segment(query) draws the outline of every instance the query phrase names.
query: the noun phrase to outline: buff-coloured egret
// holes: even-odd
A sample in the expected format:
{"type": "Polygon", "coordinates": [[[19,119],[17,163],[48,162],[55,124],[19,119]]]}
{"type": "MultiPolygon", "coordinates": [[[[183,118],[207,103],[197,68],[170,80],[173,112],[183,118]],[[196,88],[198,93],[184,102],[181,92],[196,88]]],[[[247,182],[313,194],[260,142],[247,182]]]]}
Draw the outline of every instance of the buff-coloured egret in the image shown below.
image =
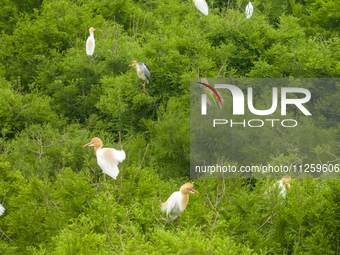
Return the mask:
{"type": "Polygon", "coordinates": [[[162,203],[161,207],[162,211],[166,211],[167,215],[167,220],[170,216],[173,220],[177,218],[178,225],[179,227],[179,217],[181,214],[186,208],[188,204],[189,200],[189,193],[195,193],[199,194],[199,192],[193,189],[193,185],[190,183],[185,183],[185,184],[181,186],[180,191],[177,191],[173,193],[172,194],[166,201],[167,202],[162,203]]]}
{"type": "Polygon", "coordinates": [[[103,144],[100,138],[93,138],[90,143],[84,145],[84,147],[87,146],[94,146],[94,151],[97,158],[97,162],[103,171],[105,178],[105,174],[109,175],[110,176],[114,179],[116,179],[119,173],[118,164],[124,161],[126,157],[124,150],[118,150],[111,148],[102,148],[103,144]]]}

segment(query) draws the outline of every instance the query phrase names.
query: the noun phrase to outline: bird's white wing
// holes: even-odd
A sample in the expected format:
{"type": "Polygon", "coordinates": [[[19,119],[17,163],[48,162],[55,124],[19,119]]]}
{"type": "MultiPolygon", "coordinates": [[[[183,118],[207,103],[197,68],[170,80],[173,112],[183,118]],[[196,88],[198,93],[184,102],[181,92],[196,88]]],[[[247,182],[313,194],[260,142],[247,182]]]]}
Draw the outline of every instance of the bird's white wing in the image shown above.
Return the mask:
{"type": "Polygon", "coordinates": [[[151,78],[151,74],[149,69],[147,65],[145,63],[142,68],[142,71],[147,79],[147,83],[149,83],[151,78]]]}
{"type": "Polygon", "coordinates": [[[93,36],[89,36],[86,42],[86,54],[89,55],[93,55],[95,47],[95,40],[93,36]]]}
{"type": "Polygon", "coordinates": [[[193,0],[195,5],[199,11],[201,11],[204,15],[208,15],[209,9],[208,11],[208,6],[205,0],[193,0]]]}
{"type": "Polygon", "coordinates": [[[283,185],[282,181],[278,181],[277,183],[278,187],[279,195],[284,197],[285,199],[286,192],[286,188],[284,184],[283,185]]]}
{"type": "Polygon", "coordinates": [[[178,192],[175,192],[169,197],[167,207],[167,215],[169,215],[175,218],[177,218],[181,213],[182,212],[181,207],[181,203],[182,195],[180,191],[176,191],[178,192]]]}
{"type": "Polygon", "coordinates": [[[246,7],[245,12],[247,16],[245,17],[248,19],[250,19],[251,15],[252,17],[253,11],[253,6],[250,1],[246,7]]]}
{"type": "Polygon", "coordinates": [[[125,160],[126,156],[125,151],[123,150],[117,150],[113,149],[114,153],[114,158],[115,156],[116,161],[121,162],[123,162],[125,160]]]}
{"type": "Polygon", "coordinates": [[[118,165],[119,162],[122,162],[125,158],[125,152],[123,151],[118,151],[114,149],[109,148],[105,148],[97,151],[97,162],[99,166],[100,166],[104,173],[110,176],[115,180],[119,173],[118,165]]]}
{"type": "Polygon", "coordinates": [[[5,208],[0,204],[0,216],[5,212],[5,208]]]}

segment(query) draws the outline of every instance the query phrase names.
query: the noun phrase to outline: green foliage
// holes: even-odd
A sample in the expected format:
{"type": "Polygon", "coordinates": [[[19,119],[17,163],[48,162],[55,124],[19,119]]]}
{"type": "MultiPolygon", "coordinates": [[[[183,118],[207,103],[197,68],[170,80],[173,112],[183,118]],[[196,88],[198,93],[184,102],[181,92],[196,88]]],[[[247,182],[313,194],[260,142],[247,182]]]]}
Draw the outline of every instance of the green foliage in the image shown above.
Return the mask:
{"type": "MultiPolygon", "coordinates": [[[[204,17],[191,1],[167,0],[102,0],[63,0],[57,1],[3,0],[0,5],[1,56],[0,71],[0,201],[7,210],[0,218],[0,254],[263,254],[335,254],[339,249],[339,181],[335,179],[294,179],[284,200],[273,187],[275,179],[203,179],[189,180],[190,144],[190,130],[189,121],[189,84],[192,77],[249,78],[332,78],[340,75],[339,5],[336,0],[299,0],[253,2],[254,12],[252,18],[246,20],[244,10],[247,3],[240,1],[208,1],[209,15],[204,17]],[[119,165],[120,173],[117,179],[104,178],[92,148],[82,148],[94,137],[101,137],[105,147],[116,148],[122,146],[128,157],[119,165]],[[184,183],[191,181],[201,194],[190,194],[190,203],[179,219],[180,232],[176,220],[166,224],[165,214],[160,211],[160,202],[165,200],[184,183]],[[151,71],[151,81],[144,89],[135,69],[128,66],[133,60],[146,63],[151,71]],[[86,56],[85,43],[90,26],[95,27],[96,48],[93,56],[86,56]]],[[[296,165],[314,158],[326,164],[330,156],[338,163],[339,148],[339,85],[325,82],[320,86],[305,82],[313,96],[308,106],[314,117],[306,121],[298,118],[293,110],[287,118],[294,117],[306,127],[292,130],[266,128],[265,134],[261,134],[255,129],[246,132],[235,129],[229,130],[227,141],[214,140],[200,133],[199,145],[209,150],[218,146],[226,146],[226,156],[223,160],[237,165],[268,164],[296,165]]],[[[266,104],[258,91],[255,99],[256,107],[267,108],[266,104]]],[[[231,100],[225,100],[225,105],[231,108],[231,100]]]]}
{"type": "Polygon", "coordinates": [[[190,153],[189,134],[189,127],[190,127],[188,114],[189,106],[185,107],[185,102],[178,101],[174,98],[170,98],[168,102],[167,109],[165,109],[162,105],[159,110],[159,117],[157,122],[151,121],[149,123],[148,130],[150,130],[152,154],[153,163],[159,165],[160,169],[159,171],[166,176],[176,177],[179,176],[185,176],[190,165],[190,161],[189,157],[190,153]],[[171,172],[164,171],[171,168],[171,172]]]}
{"type": "MultiPolygon", "coordinates": [[[[1,102],[0,109],[0,120],[1,118],[0,128],[4,136],[9,136],[13,137],[13,133],[19,132],[26,127],[34,124],[47,122],[52,124],[56,124],[59,120],[58,115],[51,109],[49,104],[50,98],[37,94],[31,93],[23,94],[18,91],[13,90],[11,84],[2,79],[0,82],[1,85],[0,90],[0,98],[1,102]]],[[[20,85],[20,80],[18,82],[20,85]]]]}
{"type": "Polygon", "coordinates": [[[301,20],[301,22],[306,28],[307,33],[311,35],[316,34],[320,34],[324,36],[329,37],[339,36],[338,30],[340,23],[339,6],[337,1],[313,0],[307,0],[306,3],[306,10],[308,14],[304,16],[301,20]]]}

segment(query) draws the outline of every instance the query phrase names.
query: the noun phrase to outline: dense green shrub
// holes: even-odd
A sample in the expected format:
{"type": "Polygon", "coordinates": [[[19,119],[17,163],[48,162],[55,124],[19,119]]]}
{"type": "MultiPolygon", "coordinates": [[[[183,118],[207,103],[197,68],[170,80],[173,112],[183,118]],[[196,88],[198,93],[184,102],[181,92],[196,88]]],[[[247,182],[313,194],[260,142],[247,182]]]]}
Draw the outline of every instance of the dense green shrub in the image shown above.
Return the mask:
{"type": "MultiPolygon", "coordinates": [[[[190,154],[190,109],[189,90],[190,78],[214,77],[227,78],[339,78],[340,68],[339,12],[337,0],[271,1],[254,2],[254,15],[246,20],[244,10],[247,3],[240,1],[209,1],[209,16],[203,16],[191,1],[170,0],[86,1],[62,0],[26,1],[6,0],[0,4],[1,58],[0,73],[0,202],[7,209],[0,219],[0,254],[239,254],[335,254],[339,249],[339,182],[336,178],[293,179],[285,200],[273,191],[274,179],[189,179],[190,154]],[[94,137],[100,137],[106,147],[125,150],[127,157],[119,166],[120,174],[116,180],[104,176],[92,148],[82,148],[94,137]],[[160,205],[185,182],[192,182],[201,195],[191,194],[189,205],[180,218],[178,227],[176,220],[166,225],[166,215],[160,211],[160,205]],[[151,81],[144,89],[135,69],[128,66],[133,60],[146,63],[151,71],[151,81]],[[96,48],[93,56],[86,56],[85,43],[90,26],[95,27],[96,48]]],[[[258,163],[292,165],[314,159],[326,164],[330,157],[339,164],[339,83],[317,85],[307,84],[313,96],[308,107],[313,113],[313,119],[305,121],[292,112],[288,117],[296,117],[306,128],[287,131],[293,134],[288,140],[283,130],[268,128],[261,136],[257,130],[246,132],[235,129],[229,131],[228,140],[218,142],[227,147],[225,161],[238,165],[258,163]]],[[[208,150],[217,146],[217,142],[200,134],[200,145],[208,150]]],[[[258,107],[266,107],[259,92],[255,100],[258,107]]],[[[231,107],[231,101],[226,100],[225,104],[231,107]]]]}

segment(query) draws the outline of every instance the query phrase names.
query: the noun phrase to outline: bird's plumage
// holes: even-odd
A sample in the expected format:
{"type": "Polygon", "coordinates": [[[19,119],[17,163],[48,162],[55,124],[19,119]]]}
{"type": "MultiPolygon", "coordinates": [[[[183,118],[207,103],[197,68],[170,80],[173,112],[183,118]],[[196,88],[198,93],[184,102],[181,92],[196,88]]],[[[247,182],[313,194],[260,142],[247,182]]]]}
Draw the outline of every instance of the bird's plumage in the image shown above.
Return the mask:
{"type": "Polygon", "coordinates": [[[126,156],[124,151],[123,150],[121,151],[109,148],[102,148],[104,149],[99,149],[96,154],[97,156],[97,162],[99,166],[100,166],[104,173],[110,176],[114,179],[116,179],[119,173],[118,164],[124,160],[126,156]]]}
{"type": "Polygon", "coordinates": [[[126,157],[124,150],[118,150],[110,148],[101,148],[103,145],[102,141],[98,138],[93,138],[90,143],[89,143],[83,146],[94,146],[95,153],[97,158],[97,162],[103,171],[103,173],[108,175],[112,177],[114,179],[116,179],[119,173],[118,164],[124,161],[126,157]]]}
{"type": "Polygon", "coordinates": [[[277,186],[279,193],[278,195],[283,197],[284,199],[286,196],[287,189],[290,189],[290,182],[291,178],[289,176],[285,176],[281,179],[283,180],[277,181],[277,186]]]}
{"type": "Polygon", "coordinates": [[[285,176],[279,181],[275,182],[273,186],[266,192],[265,193],[266,195],[271,194],[275,196],[276,197],[281,197],[285,198],[286,196],[287,190],[291,189],[290,188],[290,183],[291,177],[287,176],[285,176]]]}
{"type": "Polygon", "coordinates": [[[248,19],[250,19],[253,13],[253,6],[251,2],[250,1],[246,7],[245,12],[247,16],[245,17],[248,19]]]}
{"type": "Polygon", "coordinates": [[[95,47],[95,43],[94,34],[93,32],[96,30],[92,27],[89,29],[90,35],[87,40],[86,43],[86,54],[89,55],[93,55],[95,47]]]}
{"type": "Polygon", "coordinates": [[[205,0],[193,0],[194,3],[197,9],[203,13],[204,15],[208,15],[209,10],[208,7],[208,6],[205,0]]]}
{"type": "Polygon", "coordinates": [[[149,83],[151,78],[151,74],[149,69],[147,65],[143,63],[138,63],[137,68],[137,73],[139,77],[145,81],[147,82],[145,83],[149,83]]]}
{"type": "Polygon", "coordinates": [[[162,207],[162,211],[166,211],[167,212],[167,216],[171,216],[174,220],[175,219],[185,210],[187,206],[189,201],[189,197],[188,194],[191,193],[195,193],[199,194],[197,191],[193,190],[193,186],[191,183],[187,183],[181,186],[180,191],[178,191],[174,192],[167,200],[164,204],[163,202],[161,206],[162,207]]]}
{"type": "Polygon", "coordinates": [[[5,209],[2,205],[1,203],[0,205],[0,217],[5,211],[5,209]]]}
{"type": "Polygon", "coordinates": [[[150,70],[146,64],[141,62],[134,61],[134,62],[129,65],[130,66],[136,67],[138,77],[143,80],[147,83],[149,83],[151,78],[151,75],[150,70]]]}

